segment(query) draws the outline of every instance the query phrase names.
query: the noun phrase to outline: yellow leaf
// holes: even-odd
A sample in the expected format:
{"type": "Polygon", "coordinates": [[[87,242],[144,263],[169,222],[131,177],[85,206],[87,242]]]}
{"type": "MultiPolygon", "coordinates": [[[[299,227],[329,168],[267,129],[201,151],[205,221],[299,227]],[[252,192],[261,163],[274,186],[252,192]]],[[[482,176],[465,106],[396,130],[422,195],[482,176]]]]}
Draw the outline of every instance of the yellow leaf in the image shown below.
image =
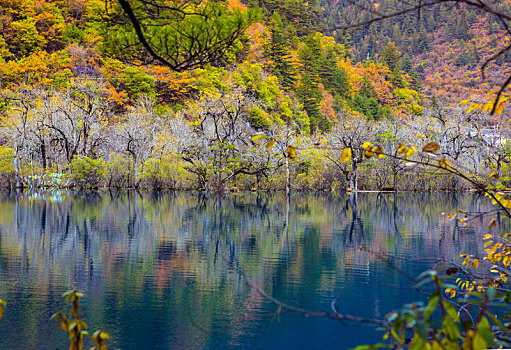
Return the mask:
{"type": "Polygon", "coordinates": [[[371,145],[371,142],[367,141],[366,142],[365,141],[361,147],[364,149],[368,149],[367,148],[371,147],[372,143],[371,145]]]}
{"type": "Polygon", "coordinates": [[[398,146],[398,154],[400,155],[404,153],[406,149],[406,147],[403,143],[399,143],[398,146]]]}
{"type": "Polygon", "coordinates": [[[274,140],[271,140],[267,142],[265,146],[265,148],[269,150],[269,149],[273,148],[276,143],[274,140]]]}
{"type": "Polygon", "coordinates": [[[489,178],[493,177],[498,179],[499,178],[501,177],[494,171],[492,171],[489,176],[489,178]]]}
{"type": "Polygon", "coordinates": [[[503,263],[503,264],[506,268],[510,265],[511,261],[511,260],[510,256],[505,256],[502,263],[503,263]]]}
{"type": "Polygon", "coordinates": [[[293,146],[289,145],[286,150],[287,156],[290,160],[292,160],[296,158],[296,150],[293,146]]]}
{"type": "Polygon", "coordinates": [[[448,164],[446,160],[444,159],[440,159],[439,162],[439,166],[443,168],[447,168],[448,164]]]}
{"type": "Polygon", "coordinates": [[[471,101],[469,100],[464,100],[460,102],[462,103],[460,104],[465,105],[467,104],[471,101]]]}
{"type": "Polygon", "coordinates": [[[378,145],[376,148],[376,149],[375,153],[377,154],[377,158],[380,159],[387,157],[384,153],[383,155],[383,149],[381,145],[378,145]]]}
{"type": "Polygon", "coordinates": [[[417,135],[416,133],[416,137],[418,137],[423,139],[427,138],[423,135],[418,133],[417,135]]]}
{"type": "Polygon", "coordinates": [[[408,157],[412,156],[415,152],[415,149],[412,147],[407,147],[406,150],[405,156],[408,157]]]}
{"type": "MultiPolygon", "coordinates": [[[[489,239],[493,237],[493,235],[487,233],[487,234],[484,235],[483,238],[485,240],[489,239]]],[[[489,227],[491,228],[495,227],[494,225],[493,227],[489,227]]],[[[488,226],[491,226],[491,222],[490,225],[488,226]]]]}
{"type": "Polygon", "coordinates": [[[439,144],[435,142],[429,142],[423,147],[423,151],[426,152],[431,153],[435,153],[439,148],[439,144]]]}
{"type": "Polygon", "coordinates": [[[377,149],[373,146],[369,146],[371,147],[368,147],[364,153],[364,156],[369,159],[370,158],[373,156],[376,150],[377,149]]]}
{"type": "Polygon", "coordinates": [[[446,295],[450,298],[454,298],[456,294],[456,291],[451,288],[447,288],[445,291],[446,295]]]}
{"type": "MultiPolygon", "coordinates": [[[[489,224],[489,228],[492,229],[496,227],[496,221],[494,217],[490,222],[489,224]]],[[[490,236],[489,238],[493,237],[490,235],[489,235],[490,236]]],[[[486,239],[488,238],[483,238],[486,239]]]]}
{"type": "Polygon", "coordinates": [[[250,139],[255,142],[256,141],[260,140],[260,139],[265,137],[265,135],[263,134],[257,134],[259,135],[255,135],[250,139]]]}
{"type": "Polygon", "coordinates": [[[341,162],[344,163],[350,160],[352,156],[352,152],[351,148],[345,148],[341,153],[341,162]]]}
{"type": "Polygon", "coordinates": [[[330,141],[326,140],[322,140],[313,144],[315,145],[313,146],[319,146],[330,141]]]}
{"type": "Polygon", "coordinates": [[[454,219],[456,217],[456,213],[454,212],[450,214],[447,218],[449,221],[454,219]]]}
{"type": "Polygon", "coordinates": [[[484,243],[483,248],[485,248],[494,243],[492,242],[494,241],[488,241],[484,243]]]}
{"type": "Polygon", "coordinates": [[[479,265],[479,259],[475,258],[472,263],[471,267],[473,268],[477,268],[479,265]]]}
{"type": "Polygon", "coordinates": [[[496,114],[494,115],[499,115],[503,112],[504,108],[504,105],[501,103],[499,103],[496,107],[494,113],[496,114]]]}
{"type": "Polygon", "coordinates": [[[470,260],[471,260],[469,256],[465,258],[462,264],[462,265],[466,265],[468,266],[470,262],[470,260]]]}

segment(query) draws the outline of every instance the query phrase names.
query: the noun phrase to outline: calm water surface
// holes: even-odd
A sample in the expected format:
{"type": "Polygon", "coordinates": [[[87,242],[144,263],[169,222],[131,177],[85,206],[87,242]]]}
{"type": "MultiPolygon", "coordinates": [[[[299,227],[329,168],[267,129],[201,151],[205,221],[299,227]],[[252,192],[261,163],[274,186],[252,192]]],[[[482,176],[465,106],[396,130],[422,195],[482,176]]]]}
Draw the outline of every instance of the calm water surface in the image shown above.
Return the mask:
{"type": "Polygon", "coordinates": [[[298,349],[331,348],[343,349],[379,341],[382,334],[371,328],[324,319],[308,318],[289,312],[275,315],[276,307],[265,299],[231,267],[237,264],[259,288],[285,302],[314,310],[329,310],[332,299],[338,296],[337,306],[341,312],[376,318],[381,317],[406,302],[420,300],[425,297],[408,289],[411,283],[385,260],[366,251],[395,255],[391,262],[414,277],[431,265],[419,259],[440,257],[451,258],[460,253],[476,253],[482,251],[481,237],[489,219],[475,218],[465,229],[446,219],[448,214],[462,208],[475,213],[491,210],[491,204],[474,194],[359,194],[356,199],[347,195],[316,194],[293,194],[288,204],[284,194],[249,193],[221,195],[198,193],[145,193],[125,192],[20,194],[0,192],[0,297],[8,301],[4,317],[0,322],[0,349],[66,349],[66,336],[49,317],[66,306],[61,295],[67,290],[76,288],[85,292],[83,303],[86,320],[92,330],[103,329],[113,335],[110,347],[125,349],[298,349]]]}

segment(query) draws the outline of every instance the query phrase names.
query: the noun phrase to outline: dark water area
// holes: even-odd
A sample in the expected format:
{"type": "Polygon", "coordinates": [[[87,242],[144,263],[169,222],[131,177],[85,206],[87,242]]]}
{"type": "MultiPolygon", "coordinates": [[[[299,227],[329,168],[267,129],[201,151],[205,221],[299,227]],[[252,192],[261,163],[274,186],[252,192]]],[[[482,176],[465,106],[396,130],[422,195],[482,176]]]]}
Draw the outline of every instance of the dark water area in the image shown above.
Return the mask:
{"type": "Polygon", "coordinates": [[[84,291],[83,309],[91,331],[102,329],[113,335],[108,348],[135,349],[305,349],[328,348],[344,349],[381,340],[382,333],[371,327],[320,318],[307,318],[292,312],[275,313],[277,308],[257,292],[256,286],[280,300],[312,310],[329,310],[334,297],[340,312],[366,317],[380,318],[407,302],[425,300],[425,296],[409,289],[412,284],[399,270],[415,277],[432,265],[423,258],[452,258],[461,253],[476,254],[482,251],[482,236],[491,217],[474,216],[466,228],[446,217],[460,208],[475,214],[493,209],[486,199],[475,194],[391,194],[361,193],[356,197],[343,194],[293,193],[288,203],[284,194],[248,193],[219,195],[200,193],[146,193],[105,191],[94,193],[0,193],[0,298],[7,300],[4,318],[0,320],[0,349],[65,349],[67,336],[50,317],[54,312],[67,308],[61,295],[70,288],[84,291]],[[240,267],[251,279],[253,287],[233,268],[233,264],[240,267]],[[384,254],[393,256],[390,265],[384,254]]]}

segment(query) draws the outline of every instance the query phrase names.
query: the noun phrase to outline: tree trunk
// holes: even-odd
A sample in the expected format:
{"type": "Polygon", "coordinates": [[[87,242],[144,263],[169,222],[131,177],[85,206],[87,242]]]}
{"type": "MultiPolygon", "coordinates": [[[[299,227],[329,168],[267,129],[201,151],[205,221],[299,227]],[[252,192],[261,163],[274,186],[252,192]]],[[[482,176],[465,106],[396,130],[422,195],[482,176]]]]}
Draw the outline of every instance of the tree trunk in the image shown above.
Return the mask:
{"type": "Polygon", "coordinates": [[[357,191],[358,190],[357,185],[357,172],[358,164],[357,162],[353,162],[352,168],[350,176],[350,187],[353,191],[357,191]]]}
{"type": "Polygon", "coordinates": [[[137,158],[135,154],[133,152],[132,154],[133,161],[134,167],[134,187],[137,188],[138,186],[138,169],[137,158]]]}
{"type": "Polygon", "coordinates": [[[46,149],[45,144],[43,141],[40,146],[41,152],[42,161],[42,165],[43,169],[46,169],[47,165],[46,158],[46,149]]]}
{"type": "Polygon", "coordinates": [[[289,195],[290,191],[290,181],[289,168],[289,164],[287,156],[285,159],[286,177],[286,195],[289,195]]]}

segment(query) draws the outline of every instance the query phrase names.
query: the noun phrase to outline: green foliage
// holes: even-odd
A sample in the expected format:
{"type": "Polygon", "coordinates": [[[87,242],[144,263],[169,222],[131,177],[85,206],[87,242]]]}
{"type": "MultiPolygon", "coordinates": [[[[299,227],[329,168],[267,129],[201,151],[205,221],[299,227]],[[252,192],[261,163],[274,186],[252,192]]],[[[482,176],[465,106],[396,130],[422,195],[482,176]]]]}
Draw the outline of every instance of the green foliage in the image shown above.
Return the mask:
{"type": "Polygon", "coordinates": [[[320,16],[317,6],[317,0],[313,0],[306,2],[298,0],[285,0],[281,1],[269,0],[252,0],[248,3],[253,6],[257,6],[262,8],[267,16],[277,12],[282,19],[283,25],[287,28],[292,27],[298,37],[306,35],[319,28],[320,20],[319,22],[320,16]]]}
{"type": "MultiPolygon", "coordinates": [[[[216,2],[189,1],[179,7],[179,12],[171,8],[165,0],[156,0],[149,2],[136,0],[128,3],[137,18],[144,18],[139,24],[146,41],[153,51],[175,71],[181,71],[205,65],[211,63],[216,65],[224,63],[233,63],[237,52],[243,48],[239,40],[245,29],[259,17],[261,13],[256,9],[243,10],[239,8],[230,8],[226,2],[220,1],[216,2]]],[[[103,40],[102,49],[108,55],[137,62],[149,60],[146,49],[142,46],[125,8],[121,8],[121,4],[116,1],[108,3],[112,9],[112,17],[116,20],[100,22],[103,40]]],[[[128,1],[122,4],[127,7],[128,1]]]]}
{"type": "Polygon", "coordinates": [[[105,162],[104,171],[104,175],[107,187],[124,188],[128,188],[132,182],[129,175],[133,173],[133,165],[131,159],[125,155],[118,154],[112,153],[109,157],[107,162],[105,162]]]}
{"type": "Polygon", "coordinates": [[[74,157],[70,164],[71,172],[72,172],[71,179],[77,187],[84,188],[98,188],[102,183],[104,179],[104,174],[105,164],[102,159],[92,159],[88,157],[84,156],[85,157],[74,157]]]}
{"type": "MultiPolygon", "coordinates": [[[[446,283],[438,276],[437,271],[427,271],[421,275],[424,279],[416,286],[421,287],[428,283],[434,283],[435,290],[429,297],[429,302],[425,305],[421,303],[407,304],[398,311],[394,311],[386,316],[387,323],[383,340],[388,340],[391,347],[399,348],[420,349],[482,349],[508,345],[505,341],[497,340],[493,331],[508,333],[506,326],[500,322],[492,311],[488,310],[489,300],[492,300],[493,307],[508,309],[509,299],[507,293],[497,292],[493,289],[489,289],[483,293],[477,292],[469,293],[457,302],[448,301],[443,295],[443,289],[450,289],[451,285],[446,283]],[[455,307],[466,305],[479,305],[480,309],[477,315],[471,316],[464,312],[459,313],[455,307]],[[411,341],[407,338],[409,333],[413,334],[411,341]]],[[[368,344],[355,348],[360,350],[371,348],[368,344]]],[[[387,347],[386,343],[377,345],[387,347]]]]}
{"type": "Polygon", "coordinates": [[[154,88],[155,88],[155,78],[139,69],[125,65],[121,62],[116,60],[106,60],[103,70],[108,79],[109,82],[119,91],[125,92],[131,101],[136,100],[139,96],[145,95],[155,97],[156,95],[154,88]]]}
{"type": "Polygon", "coordinates": [[[13,159],[14,157],[14,150],[11,148],[3,146],[0,146],[0,185],[3,187],[10,187],[14,184],[15,176],[13,159]]]}
{"type": "Polygon", "coordinates": [[[290,54],[288,43],[285,36],[281,17],[278,12],[274,12],[270,19],[270,34],[269,43],[265,48],[265,56],[269,58],[270,62],[270,70],[280,79],[281,83],[286,89],[290,89],[293,87],[296,80],[296,75],[294,66],[290,54]]]}
{"type": "Polygon", "coordinates": [[[382,119],[383,113],[379,104],[377,100],[373,97],[369,97],[365,94],[356,94],[352,104],[353,109],[365,115],[369,119],[374,120],[378,120],[382,119]]]}
{"type": "Polygon", "coordinates": [[[84,30],[80,29],[75,23],[72,23],[67,26],[66,27],[63,32],[63,39],[71,43],[81,43],[85,42],[86,39],[84,30]]]}
{"type": "Polygon", "coordinates": [[[401,103],[405,105],[408,110],[415,115],[420,115],[424,114],[424,109],[421,105],[421,100],[417,92],[417,91],[406,88],[400,88],[393,91],[394,95],[400,99],[401,103]]]}
{"type": "Polygon", "coordinates": [[[456,66],[461,67],[467,66],[471,67],[475,66],[477,62],[476,58],[473,52],[469,51],[463,51],[455,58],[454,63],[456,66]]]}
{"type": "Polygon", "coordinates": [[[173,190],[193,188],[192,184],[192,180],[186,171],[181,160],[173,156],[169,155],[161,158],[150,158],[144,163],[141,175],[141,185],[143,188],[156,189],[169,189],[173,190]]]}
{"type": "Polygon", "coordinates": [[[5,63],[5,61],[13,57],[13,55],[9,50],[9,48],[5,40],[1,35],[0,37],[0,63],[5,63]]]}
{"type": "Polygon", "coordinates": [[[303,74],[300,86],[297,89],[296,94],[302,104],[304,109],[307,113],[309,119],[311,132],[315,132],[316,130],[325,131],[329,130],[331,126],[327,119],[320,113],[321,98],[322,98],[321,92],[318,87],[309,74],[303,74]]]}
{"type": "Polygon", "coordinates": [[[38,33],[34,19],[23,19],[25,20],[15,21],[11,23],[12,28],[16,31],[15,38],[12,43],[16,46],[16,51],[20,53],[22,56],[26,56],[33,52],[42,49],[46,44],[46,40],[43,36],[38,33]]]}
{"type": "Polygon", "coordinates": [[[248,115],[251,126],[257,129],[262,129],[269,130],[273,124],[269,117],[267,112],[266,112],[258,106],[253,106],[255,107],[250,108],[248,112],[248,115]]]}
{"type": "Polygon", "coordinates": [[[384,49],[382,53],[382,59],[385,64],[389,67],[390,73],[389,77],[390,81],[395,87],[400,88],[406,88],[406,83],[402,75],[401,70],[401,62],[400,58],[401,54],[397,49],[394,43],[390,42],[384,49]]]}

